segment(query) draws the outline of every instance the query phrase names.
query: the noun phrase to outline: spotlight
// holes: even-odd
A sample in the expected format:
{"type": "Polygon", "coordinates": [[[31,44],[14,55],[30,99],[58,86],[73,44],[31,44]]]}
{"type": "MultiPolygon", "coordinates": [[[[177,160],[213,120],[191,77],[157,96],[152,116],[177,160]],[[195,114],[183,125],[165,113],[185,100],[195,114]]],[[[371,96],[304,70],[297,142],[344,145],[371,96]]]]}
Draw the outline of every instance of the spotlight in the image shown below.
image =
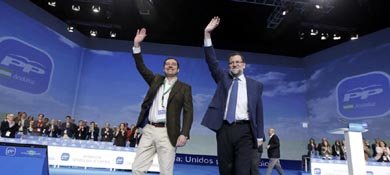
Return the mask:
{"type": "Polygon", "coordinates": [[[284,10],[282,13],[283,17],[284,16],[288,13],[288,10],[284,10]]]}
{"type": "Polygon", "coordinates": [[[321,40],[327,40],[328,36],[328,34],[321,33],[321,40]]]}
{"type": "Polygon", "coordinates": [[[336,34],[333,34],[333,40],[340,40],[341,38],[341,36],[337,36],[336,34]]]}
{"type": "Polygon", "coordinates": [[[305,33],[304,32],[300,32],[299,35],[299,39],[302,40],[304,39],[305,33]]]}
{"type": "Polygon", "coordinates": [[[97,36],[98,32],[95,30],[90,30],[90,36],[95,37],[97,36]]]}
{"type": "Polygon", "coordinates": [[[110,31],[110,34],[111,38],[115,38],[116,37],[116,33],[112,31],[110,31]]]}
{"type": "Polygon", "coordinates": [[[56,7],[56,1],[48,1],[48,5],[54,7],[56,7]]]}
{"type": "Polygon", "coordinates": [[[317,35],[318,34],[318,30],[314,29],[311,29],[310,31],[310,35],[313,36],[317,35]]]}
{"type": "Polygon", "coordinates": [[[317,4],[315,6],[316,9],[321,9],[321,6],[317,4]]]}
{"type": "Polygon", "coordinates": [[[68,32],[73,32],[74,31],[74,27],[72,26],[68,26],[67,28],[68,32]]]}
{"type": "Polygon", "coordinates": [[[97,6],[93,5],[92,7],[92,11],[95,13],[99,13],[101,8],[99,7],[101,6],[97,6]]]}
{"type": "Polygon", "coordinates": [[[72,5],[72,10],[78,12],[80,11],[80,5],[72,5]]]}
{"type": "Polygon", "coordinates": [[[356,35],[352,35],[350,39],[350,40],[354,40],[358,39],[358,34],[354,34],[356,35]]]}

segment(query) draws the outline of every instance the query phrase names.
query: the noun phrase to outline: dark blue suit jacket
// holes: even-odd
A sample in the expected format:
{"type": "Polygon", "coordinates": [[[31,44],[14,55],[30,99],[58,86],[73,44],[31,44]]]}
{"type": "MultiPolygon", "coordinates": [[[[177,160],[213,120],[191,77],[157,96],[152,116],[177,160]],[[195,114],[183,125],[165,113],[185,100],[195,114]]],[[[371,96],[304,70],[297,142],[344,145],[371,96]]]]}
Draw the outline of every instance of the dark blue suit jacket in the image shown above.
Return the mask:
{"type": "MultiPolygon", "coordinates": [[[[233,79],[228,70],[221,69],[218,64],[218,61],[213,47],[205,47],[206,61],[213,78],[217,84],[217,88],[212,100],[209,105],[201,124],[216,132],[220,129],[223,123],[226,105],[228,94],[229,89],[232,83],[233,79]]],[[[257,145],[257,138],[263,138],[265,141],[264,132],[263,115],[262,100],[261,96],[263,87],[261,83],[248,77],[244,77],[246,78],[248,105],[248,111],[252,134],[253,136],[254,145],[257,145]]]]}

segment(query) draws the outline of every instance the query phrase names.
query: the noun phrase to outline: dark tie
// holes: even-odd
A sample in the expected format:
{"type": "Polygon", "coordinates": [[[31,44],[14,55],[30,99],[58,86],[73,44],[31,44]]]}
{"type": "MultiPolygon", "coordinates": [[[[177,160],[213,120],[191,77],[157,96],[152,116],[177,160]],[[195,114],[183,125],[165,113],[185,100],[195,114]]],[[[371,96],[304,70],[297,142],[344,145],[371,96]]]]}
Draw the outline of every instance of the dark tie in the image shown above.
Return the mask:
{"type": "Polygon", "coordinates": [[[234,78],[232,85],[229,101],[227,112],[226,119],[229,123],[231,123],[235,121],[236,107],[237,103],[238,85],[238,79],[236,78],[234,78]]]}

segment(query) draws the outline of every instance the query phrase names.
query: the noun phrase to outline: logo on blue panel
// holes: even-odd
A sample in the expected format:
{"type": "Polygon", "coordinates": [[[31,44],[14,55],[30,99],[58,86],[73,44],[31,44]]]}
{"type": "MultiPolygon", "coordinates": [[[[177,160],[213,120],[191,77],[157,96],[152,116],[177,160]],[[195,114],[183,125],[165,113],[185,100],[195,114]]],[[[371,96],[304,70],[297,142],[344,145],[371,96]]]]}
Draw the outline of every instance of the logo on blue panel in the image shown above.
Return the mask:
{"type": "Polygon", "coordinates": [[[124,162],[124,158],[122,157],[117,157],[116,160],[116,164],[123,164],[124,162]]]}
{"type": "Polygon", "coordinates": [[[7,147],[5,151],[5,155],[8,156],[15,156],[16,152],[16,148],[14,147],[7,147]]]}
{"type": "Polygon", "coordinates": [[[375,71],[355,76],[345,78],[339,82],[336,89],[337,97],[337,105],[338,113],[343,117],[347,119],[360,119],[382,117],[390,113],[390,105],[387,100],[390,99],[390,78],[388,74],[384,72],[375,71]]]}
{"type": "Polygon", "coordinates": [[[70,158],[70,154],[68,153],[62,153],[61,156],[61,160],[64,161],[68,161],[70,158]]]}
{"type": "Polygon", "coordinates": [[[366,171],[366,175],[373,175],[375,174],[371,171],[366,171]]]}
{"type": "Polygon", "coordinates": [[[34,150],[29,149],[31,150],[27,150],[24,152],[19,153],[23,155],[34,156],[39,156],[42,154],[34,150]]]}
{"type": "Polygon", "coordinates": [[[321,169],[319,168],[314,168],[314,173],[313,171],[314,175],[321,175],[321,169]]]}
{"type": "Polygon", "coordinates": [[[54,68],[54,65],[51,57],[44,51],[36,47],[17,38],[11,37],[0,37],[0,85],[10,88],[15,89],[34,94],[39,94],[43,93],[47,91],[49,87],[54,68]]]}

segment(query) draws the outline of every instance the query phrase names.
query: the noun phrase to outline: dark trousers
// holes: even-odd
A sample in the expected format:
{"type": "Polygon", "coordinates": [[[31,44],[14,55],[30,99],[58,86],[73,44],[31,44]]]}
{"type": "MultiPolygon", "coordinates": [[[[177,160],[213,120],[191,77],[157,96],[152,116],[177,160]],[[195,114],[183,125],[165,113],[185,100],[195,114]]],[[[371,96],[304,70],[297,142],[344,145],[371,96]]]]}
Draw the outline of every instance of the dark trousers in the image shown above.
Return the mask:
{"type": "Polygon", "coordinates": [[[254,155],[252,162],[251,175],[261,175],[261,173],[259,171],[259,164],[261,159],[262,153],[263,152],[258,152],[256,149],[254,155]]]}
{"type": "Polygon", "coordinates": [[[237,124],[230,124],[224,123],[220,130],[217,133],[217,147],[218,157],[219,171],[221,175],[251,175],[251,170],[253,157],[256,150],[253,145],[254,144],[252,139],[253,137],[251,133],[250,125],[249,123],[237,124]]]}

